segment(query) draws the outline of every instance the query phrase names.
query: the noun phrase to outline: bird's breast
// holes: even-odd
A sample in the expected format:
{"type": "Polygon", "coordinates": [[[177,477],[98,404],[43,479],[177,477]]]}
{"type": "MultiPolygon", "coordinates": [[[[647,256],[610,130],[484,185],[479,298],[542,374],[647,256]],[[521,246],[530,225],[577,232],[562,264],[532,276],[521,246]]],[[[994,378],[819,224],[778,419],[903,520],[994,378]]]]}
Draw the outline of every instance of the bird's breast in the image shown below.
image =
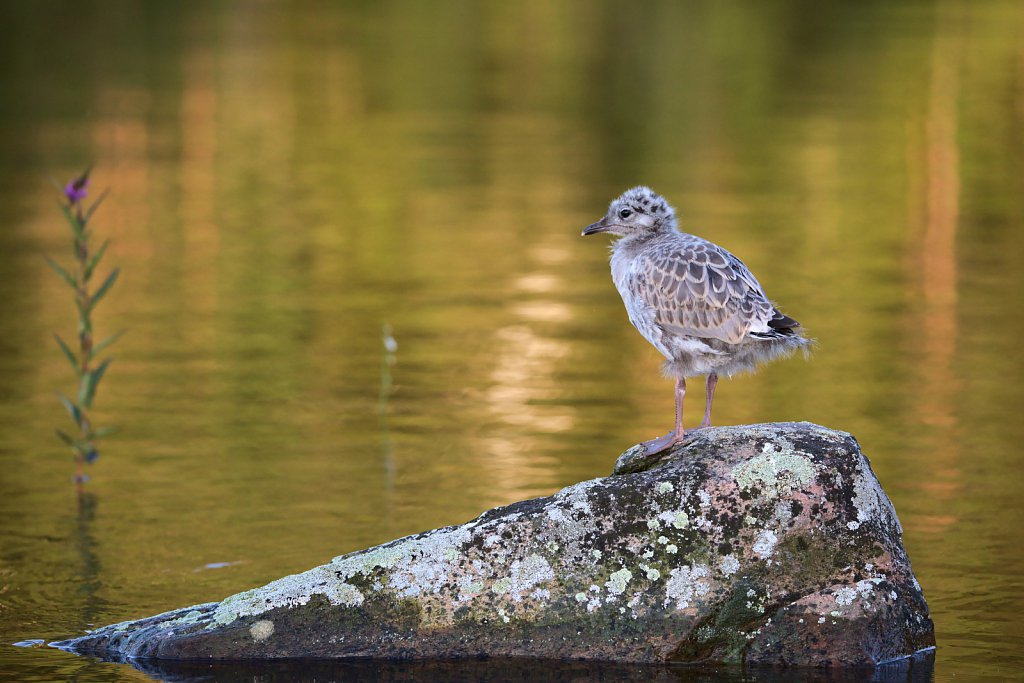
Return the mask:
{"type": "Polygon", "coordinates": [[[631,323],[647,341],[668,358],[672,358],[671,351],[665,346],[663,330],[657,325],[655,312],[647,302],[635,290],[636,277],[632,271],[633,261],[629,256],[617,252],[612,255],[611,268],[613,281],[621,297],[629,319],[631,323]]]}

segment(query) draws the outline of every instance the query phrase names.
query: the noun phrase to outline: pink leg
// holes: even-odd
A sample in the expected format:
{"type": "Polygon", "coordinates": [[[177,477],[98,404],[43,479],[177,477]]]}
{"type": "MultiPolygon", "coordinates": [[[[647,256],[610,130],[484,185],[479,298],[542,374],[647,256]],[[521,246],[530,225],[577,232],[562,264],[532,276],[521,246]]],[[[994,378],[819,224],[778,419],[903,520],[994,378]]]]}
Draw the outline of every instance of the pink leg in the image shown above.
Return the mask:
{"type": "Polygon", "coordinates": [[[675,393],[675,416],[676,420],[675,429],[661,437],[641,443],[647,455],[655,454],[665,450],[683,441],[685,434],[683,423],[683,406],[686,388],[685,379],[681,378],[676,380],[675,393]]]}
{"type": "Polygon", "coordinates": [[[706,385],[706,407],[703,419],[697,429],[711,427],[711,413],[714,394],[718,378],[717,373],[712,372],[707,376],[706,385]]]}

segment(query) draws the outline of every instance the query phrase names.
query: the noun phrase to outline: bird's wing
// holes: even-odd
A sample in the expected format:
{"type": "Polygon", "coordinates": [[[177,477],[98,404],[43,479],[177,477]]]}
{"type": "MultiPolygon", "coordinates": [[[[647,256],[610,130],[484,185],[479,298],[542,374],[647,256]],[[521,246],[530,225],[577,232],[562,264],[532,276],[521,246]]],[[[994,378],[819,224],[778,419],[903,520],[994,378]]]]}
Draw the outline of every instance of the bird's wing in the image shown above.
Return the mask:
{"type": "Polygon", "coordinates": [[[729,252],[709,242],[695,240],[666,244],[648,251],[634,261],[632,276],[635,293],[653,310],[655,322],[667,331],[678,334],[703,338],[714,338],[730,343],[738,343],[749,333],[771,333],[770,323],[777,313],[755,277],[743,263],[729,252]]]}

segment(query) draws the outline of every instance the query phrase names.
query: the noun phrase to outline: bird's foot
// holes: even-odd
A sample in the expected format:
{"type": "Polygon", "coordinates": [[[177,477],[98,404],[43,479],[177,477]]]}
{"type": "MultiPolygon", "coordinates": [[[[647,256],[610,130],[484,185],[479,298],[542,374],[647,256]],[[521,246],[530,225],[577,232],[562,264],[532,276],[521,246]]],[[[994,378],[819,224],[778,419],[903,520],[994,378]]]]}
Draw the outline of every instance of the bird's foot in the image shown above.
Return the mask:
{"type": "Polygon", "coordinates": [[[687,433],[682,431],[678,432],[672,431],[658,438],[643,442],[639,445],[644,449],[644,454],[648,456],[663,452],[684,441],[687,433]]]}
{"type": "Polygon", "coordinates": [[[692,429],[685,431],[673,431],[661,437],[640,443],[630,448],[619,456],[613,471],[614,475],[628,474],[647,470],[655,466],[663,460],[664,456],[658,455],[670,450],[675,446],[689,442],[693,438],[692,429]]]}

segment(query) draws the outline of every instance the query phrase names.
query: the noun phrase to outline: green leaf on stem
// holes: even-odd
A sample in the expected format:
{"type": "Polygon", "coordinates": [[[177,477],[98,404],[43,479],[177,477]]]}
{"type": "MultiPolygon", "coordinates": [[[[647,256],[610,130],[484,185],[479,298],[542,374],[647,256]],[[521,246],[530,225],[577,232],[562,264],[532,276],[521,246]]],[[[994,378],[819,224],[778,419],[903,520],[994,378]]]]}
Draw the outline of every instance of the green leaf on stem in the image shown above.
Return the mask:
{"type": "Polygon", "coordinates": [[[67,271],[49,257],[44,255],[44,257],[48,265],[73,289],[78,290],[78,283],[67,271]]]}
{"type": "Polygon", "coordinates": [[[121,330],[107,338],[94,345],[90,354],[90,359],[97,355],[120,338],[124,334],[125,330],[121,330]]]}
{"type": "Polygon", "coordinates": [[[60,336],[55,333],[54,336],[59,346],[77,374],[81,375],[81,369],[79,361],[73,352],[63,340],[60,336]]]}
{"type": "Polygon", "coordinates": [[[114,359],[112,356],[102,361],[98,367],[93,372],[95,376],[94,386],[97,387],[107,369],[114,359]]]}
{"type": "Polygon", "coordinates": [[[95,393],[102,378],[108,366],[112,362],[113,358],[107,358],[95,369],[83,374],[81,379],[78,397],[78,403],[86,408],[91,408],[95,393]]]}
{"type": "Polygon", "coordinates": [[[109,189],[102,191],[102,193],[90,207],[86,211],[84,215],[84,222],[87,223],[91,218],[93,214],[109,193],[109,189]]]}
{"type": "Polygon", "coordinates": [[[77,403],[85,408],[90,408],[91,399],[95,389],[94,371],[88,371],[81,376],[77,398],[77,403]]]}
{"type": "Polygon", "coordinates": [[[79,334],[91,334],[92,330],[90,314],[91,306],[82,305],[83,303],[80,299],[76,298],[75,303],[79,313],[79,334]]]}
{"type": "Polygon", "coordinates": [[[58,394],[58,398],[67,410],[74,421],[81,428],[83,420],[83,416],[81,410],[75,403],[65,396],[61,394],[58,394]]]}
{"type": "Polygon", "coordinates": [[[90,309],[98,303],[107,292],[117,279],[120,269],[116,267],[110,273],[92,296],[90,300],[90,309]]]}
{"type": "Polygon", "coordinates": [[[74,439],[62,430],[56,428],[55,432],[58,437],[68,446],[75,447],[76,443],[74,439]]]}
{"type": "Polygon", "coordinates": [[[109,244],[109,240],[106,240],[93,256],[90,259],[86,265],[83,272],[83,281],[87,283],[90,279],[93,271],[98,264],[109,244]]]}
{"type": "Polygon", "coordinates": [[[73,231],[75,238],[80,241],[84,241],[84,226],[72,210],[71,206],[64,203],[59,204],[73,231]]]}

